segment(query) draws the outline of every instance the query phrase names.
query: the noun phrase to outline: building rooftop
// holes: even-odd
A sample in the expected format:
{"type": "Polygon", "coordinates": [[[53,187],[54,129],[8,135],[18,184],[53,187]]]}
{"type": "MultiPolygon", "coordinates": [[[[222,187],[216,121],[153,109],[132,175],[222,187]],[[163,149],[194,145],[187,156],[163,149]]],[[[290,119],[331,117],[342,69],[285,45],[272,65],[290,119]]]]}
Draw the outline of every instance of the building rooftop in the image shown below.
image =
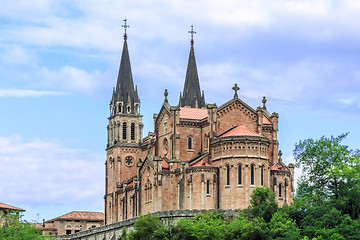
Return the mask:
{"type": "Polygon", "coordinates": [[[191,119],[197,120],[201,120],[207,117],[208,113],[207,109],[199,108],[198,108],[180,107],[180,118],[191,119]]]}
{"type": "Polygon", "coordinates": [[[232,136],[256,136],[261,137],[261,135],[251,130],[243,125],[239,125],[229,130],[218,136],[218,138],[232,136]]]}
{"type": "Polygon", "coordinates": [[[93,212],[77,211],[73,211],[71,212],[66,214],[46,221],[46,223],[48,223],[60,220],[72,220],[91,221],[103,221],[104,219],[104,213],[100,212],[93,212]]]}
{"type": "Polygon", "coordinates": [[[4,209],[7,210],[22,211],[26,211],[20,208],[16,207],[6,204],[0,202],[0,210],[4,209]]]}

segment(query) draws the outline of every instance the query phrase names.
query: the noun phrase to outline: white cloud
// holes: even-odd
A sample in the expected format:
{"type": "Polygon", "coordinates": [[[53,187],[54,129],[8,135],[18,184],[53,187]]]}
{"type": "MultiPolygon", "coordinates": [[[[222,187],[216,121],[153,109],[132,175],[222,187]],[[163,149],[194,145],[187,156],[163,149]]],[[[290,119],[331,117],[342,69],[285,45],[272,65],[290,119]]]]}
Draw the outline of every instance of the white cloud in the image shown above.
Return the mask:
{"type": "Polygon", "coordinates": [[[47,91],[34,90],[18,89],[0,89],[0,98],[3,97],[33,97],[52,96],[62,95],[66,95],[69,94],[65,92],[47,91]]]}
{"type": "Polygon", "coordinates": [[[53,204],[54,206],[66,204],[70,206],[82,205],[85,210],[88,206],[101,205],[102,201],[104,176],[103,169],[103,156],[95,154],[85,150],[67,146],[55,139],[25,139],[18,135],[7,137],[0,137],[0,159],[2,172],[0,175],[1,186],[0,191],[1,200],[8,203],[15,202],[21,205],[46,205],[53,204]]]}
{"type": "Polygon", "coordinates": [[[17,44],[5,44],[1,46],[2,51],[0,51],[0,62],[2,62],[2,64],[13,65],[25,65],[27,64],[31,65],[33,64],[37,61],[37,57],[30,53],[23,47],[17,44]]]}
{"type": "Polygon", "coordinates": [[[38,84],[46,87],[57,88],[79,92],[88,93],[94,91],[100,83],[99,79],[101,78],[101,74],[99,71],[95,71],[88,73],[87,71],[70,66],[64,66],[57,70],[53,70],[43,67],[45,68],[40,69],[39,73],[40,79],[38,84]]]}

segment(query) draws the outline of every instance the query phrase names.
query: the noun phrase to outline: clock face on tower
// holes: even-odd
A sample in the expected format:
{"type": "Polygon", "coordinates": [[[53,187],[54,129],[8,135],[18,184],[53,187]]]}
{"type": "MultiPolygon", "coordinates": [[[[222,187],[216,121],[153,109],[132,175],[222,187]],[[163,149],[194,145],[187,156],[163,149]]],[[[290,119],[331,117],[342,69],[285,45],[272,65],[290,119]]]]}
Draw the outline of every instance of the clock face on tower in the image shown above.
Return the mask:
{"type": "Polygon", "coordinates": [[[129,156],[128,155],[125,159],[125,162],[126,166],[130,167],[131,166],[134,164],[134,160],[133,157],[129,156]]]}

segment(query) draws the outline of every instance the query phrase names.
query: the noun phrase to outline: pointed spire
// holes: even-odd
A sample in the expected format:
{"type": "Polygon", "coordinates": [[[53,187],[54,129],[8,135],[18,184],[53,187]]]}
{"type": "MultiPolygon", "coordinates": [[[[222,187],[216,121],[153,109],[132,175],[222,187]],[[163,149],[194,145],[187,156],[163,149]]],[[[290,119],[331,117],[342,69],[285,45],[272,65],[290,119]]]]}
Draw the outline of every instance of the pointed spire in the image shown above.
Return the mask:
{"type": "Polygon", "coordinates": [[[191,45],[186,74],[183,93],[183,96],[180,95],[179,106],[181,107],[188,106],[194,108],[198,108],[205,107],[205,99],[203,94],[201,97],[201,94],[199,80],[198,76],[196,63],[194,49],[194,43],[193,36],[194,34],[193,25],[191,25],[191,31],[188,32],[191,34],[191,45]]]}
{"type": "Polygon", "coordinates": [[[122,102],[122,113],[128,113],[127,109],[130,105],[130,113],[134,113],[135,108],[134,107],[134,102],[140,103],[138,96],[137,87],[135,91],[133,81],[130,61],[129,52],[128,54],[127,36],[126,29],[130,26],[126,23],[127,19],[124,19],[125,24],[121,26],[125,28],[124,42],[121,59],[120,64],[115,92],[113,94],[113,99],[114,97],[113,104],[115,104],[117,100],[122,102]]]}

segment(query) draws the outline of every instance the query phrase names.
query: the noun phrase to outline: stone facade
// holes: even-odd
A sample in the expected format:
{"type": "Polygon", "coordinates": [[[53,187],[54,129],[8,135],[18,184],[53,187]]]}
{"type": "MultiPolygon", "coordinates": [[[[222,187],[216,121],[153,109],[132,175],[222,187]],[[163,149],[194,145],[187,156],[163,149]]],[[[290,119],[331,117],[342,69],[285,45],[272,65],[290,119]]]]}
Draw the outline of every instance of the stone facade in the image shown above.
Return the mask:
{"type": "Polygon", "coordinates": [[[279,205],[292,202],[294,166],[290,163],[287,167],[282,161],[279,153],[277,136],[279,115],[275,112],[271,114],[267,111],[265,96],[262,107],[252,108],[238,97],[237,93],[239,89],[236,84],[233,89],[235,93],[233,98],[219,106],[215,104],[205,104],[204,93],[200,94],[200,86],[197,74],[193,39],[191,45],[183,95],[180,94],[179,104],[174,106],[168,103],[166,90],[164,102],[159,113],[154,115],[154,131],[142,139],[142,117],[139,112],[140,102],[136,86],[134,89],[127,44],[126,34],[117,83],[110,104],[110,113],[108,129],[108,140],[105,165],[106,181],[104,201],[105,205],[105,224],[111,224],[144,214],[162,211],[191,209],[243,209],[249,206],[250,196],[255,188],[263,186],[270,187],[276,194],[276,199],[279,205]]]}

